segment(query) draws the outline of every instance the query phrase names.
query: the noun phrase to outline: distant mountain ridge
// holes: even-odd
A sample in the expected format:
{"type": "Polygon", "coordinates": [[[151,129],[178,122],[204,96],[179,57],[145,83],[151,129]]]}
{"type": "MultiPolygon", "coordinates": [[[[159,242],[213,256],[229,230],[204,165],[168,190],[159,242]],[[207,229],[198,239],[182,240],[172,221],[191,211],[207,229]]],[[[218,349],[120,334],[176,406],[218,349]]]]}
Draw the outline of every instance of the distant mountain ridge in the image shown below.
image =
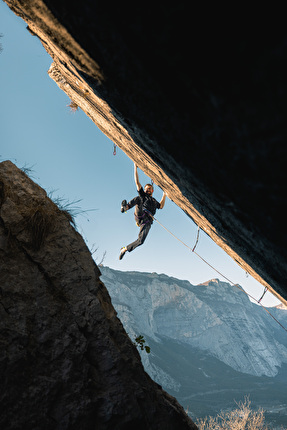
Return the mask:
{"type": "MultiPolygon", "coordinates": [[[[250,302],[248,298],[243,292],[227,283],[215,279],[196,286],[191,285],[188,281],[184,281],[163,275],[134,272],[120,272],[101,266],[102,278],[111,295],[113,303],[128,333],[142,333],[156,341],[163,336],[207,352],[237,371],[255,376],[275,376],[283,363],[287,363],[287,339],[286,332],[259,306],[250,302]]],[[[287,311],[273,308],[271,312],[287,322],[287,311]]]]}
{"type": "MultiPolygon", "coordinates": [[[[245,395],[251,395],[252,402],[267,409],[273,405],[283,407],[287,416],[286,393],[287,371],[287,334],[260,306],[250,302],[249,298],[239,289],[217,279],[195,286],[186,281],[170,277],[164,274],[116,271],[106,267],[100,267],[102,274],[101,278],[109,291],[114,306],[126,330],[132,339],[137,335],[142,334],[151,348],[151,355],[140,351],[145,369],[151,377],[179,400],[184,407],[192,408],[196,416],[211,414],[221,407],[234,406],[234,399],[243,400],[245,395]]],[[[287,310],[272,308],[271,312],[283,325],[287,326],[287,310]]]]}

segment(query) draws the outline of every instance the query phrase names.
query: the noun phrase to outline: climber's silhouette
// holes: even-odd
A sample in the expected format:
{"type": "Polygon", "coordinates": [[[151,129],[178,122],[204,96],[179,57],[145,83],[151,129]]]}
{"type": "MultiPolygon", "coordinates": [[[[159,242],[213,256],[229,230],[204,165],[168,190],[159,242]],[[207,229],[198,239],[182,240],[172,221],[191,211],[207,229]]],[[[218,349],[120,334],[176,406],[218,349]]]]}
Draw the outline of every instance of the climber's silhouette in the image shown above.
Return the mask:
{"type": "Polygon", "coordinates": [[[137,240],[126,246],[122,248],[120,254],[119,259],[121,260],[127,251],[130,252],[134,250],[137,247],[143,244],[148,234],[150,229],[153,222],[153,217],[157,209],[161,209],[164,207],[166,196],[164,192],[160,203],[154,198],[152,196],[154,190],[152,184],[146,184],[143,190],[139,181],[137,169],[137,165],[135,163],[134,168],[134,177],[139,196],[134,197],[128,204],[126,200],[123,200],[121,207],[121,212],[125,212],[135,206],[135,219],[137,224],[140,228],[139,234],[137,240]]]}

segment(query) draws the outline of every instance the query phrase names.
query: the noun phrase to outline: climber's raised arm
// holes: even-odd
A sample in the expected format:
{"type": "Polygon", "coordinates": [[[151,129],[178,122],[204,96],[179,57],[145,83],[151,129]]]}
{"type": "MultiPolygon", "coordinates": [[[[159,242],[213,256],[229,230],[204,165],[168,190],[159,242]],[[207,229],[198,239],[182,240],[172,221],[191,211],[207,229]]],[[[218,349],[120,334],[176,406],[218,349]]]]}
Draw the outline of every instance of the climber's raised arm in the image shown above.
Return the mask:
{"type": "Polygon", "coordinates": [[[135,163],[134,166],[134,177],[136,185],[138,192],[142,187],[142,186],[139,181],[138,173],[137,168],[138,167],[135,163]]]}

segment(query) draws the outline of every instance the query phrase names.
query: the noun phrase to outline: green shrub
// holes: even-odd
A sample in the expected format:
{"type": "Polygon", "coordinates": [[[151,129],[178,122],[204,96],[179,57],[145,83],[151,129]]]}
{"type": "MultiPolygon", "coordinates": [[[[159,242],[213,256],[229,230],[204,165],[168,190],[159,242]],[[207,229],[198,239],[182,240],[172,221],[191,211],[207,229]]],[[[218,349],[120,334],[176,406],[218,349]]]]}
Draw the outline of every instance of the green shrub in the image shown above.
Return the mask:
{"type": "Polygon", "coordinates": [[[142,335],[138,335],[140,336],[135,337],[135,341],[134,344],[142,350],[144,350],[148,353],[150,353],[150,347],[146,345],[143,344],[146,342],[143,336],[142,335]]]}

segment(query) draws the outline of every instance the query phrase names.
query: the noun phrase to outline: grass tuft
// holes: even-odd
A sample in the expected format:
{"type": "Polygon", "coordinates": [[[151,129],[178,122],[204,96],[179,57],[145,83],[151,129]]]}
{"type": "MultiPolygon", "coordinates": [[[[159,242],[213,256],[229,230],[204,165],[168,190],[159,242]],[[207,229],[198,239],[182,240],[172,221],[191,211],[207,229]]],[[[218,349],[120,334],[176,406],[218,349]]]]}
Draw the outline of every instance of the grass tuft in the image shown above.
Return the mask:
{"type": "Polygon", "coordinates": [[[20,166],[20,170],[26,174],[30,179],[35,179],[35,174],[34,176],[35,172],[33,168],[35,166],[33,165],[34,166],[27,165],[25,162],[25,165],[21,167],[20,166]]]}
{"type": "Polygon", "coordinates": [[[59,209],[68,219],[74,226],[76,226],[75,219],[78,215],[84,215],[84,216],[89,212],[97,210],[95,209],[91,209],[85,210],[78,204],[83,200],[81,199],[70,201],[63,197],[58,196],[54,196],[54,193],[58,190],[52,190],[52,191],[48,193],[48,196],[59,209]]]}

